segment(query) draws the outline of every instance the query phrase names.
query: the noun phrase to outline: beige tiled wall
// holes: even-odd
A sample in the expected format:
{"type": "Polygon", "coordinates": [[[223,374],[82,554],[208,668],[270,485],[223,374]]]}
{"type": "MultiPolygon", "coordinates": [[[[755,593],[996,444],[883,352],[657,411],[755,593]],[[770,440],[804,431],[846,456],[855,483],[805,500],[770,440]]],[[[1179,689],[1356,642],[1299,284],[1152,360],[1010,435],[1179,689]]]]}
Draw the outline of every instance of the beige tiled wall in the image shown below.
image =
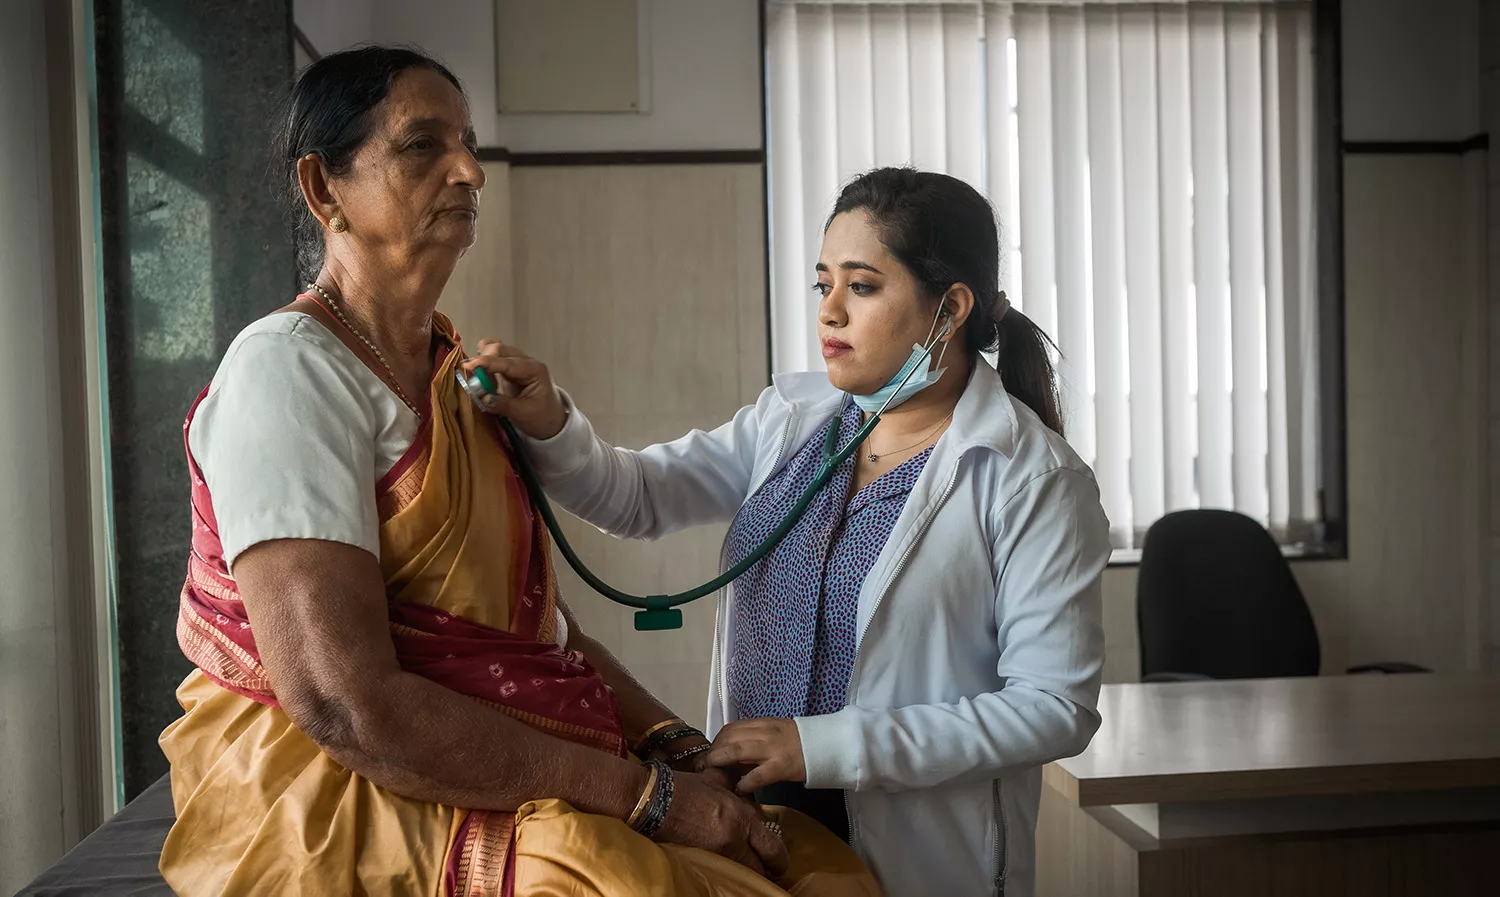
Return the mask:
{"type": "Polygon", "coordinates": [[[482,194],[477,242],[464,257],[444,293],[440,310],[452,318],[468,351],[475,351],[479,340],[485,338],[513,339],[515,324],[514,277],[514,233],[512,221],[511,166],[506,163],[485,163],[486,184],[482,194]]]}
{"type": "MultiPolygon", "coordinates": [[[[617,444],[637,448],[722,424],[768,384],[762,173],[759,165],[562,167],[514,168],[508,171],[507,228],[491,228],[492,209],[503,201],[491,192],[507,178],[504,166],[490,165],[482,240],[471,252],[444,303],[471,343],[487,334],[501,337],[543,360],[601,434],[617,444]],[[508,289],[486,286],[506,279],[502,256],[510,252],[508,289]]],[[[563,591],[585,629],[606,643],[657,696],[690,721],[703,722],[714,614],[711,597],[686,608],[684,629],[666,633],[637,633],[629,612],[597,596],[560,563],[563,591]]],[[[675,535],[654,544],[616,542],[569,518],[564,528],[580,554],[604,580],[636,593],[684,589],[715,576],[723,533],[722,525],[675,535]]]]}
{"type": "Polygon", "coordinates": [[[1485,308],[1482,271],[1484,153],[1459,156],[1355,156],[1345,163],[1346,303],[1350,541],[1348,596],[1325,605],[1352,661],[1401,657],[1441,669],[1476,669],[1481,667],[1483,586],[1480,573],[1486,503],[1484,449],[1485,308]]]}

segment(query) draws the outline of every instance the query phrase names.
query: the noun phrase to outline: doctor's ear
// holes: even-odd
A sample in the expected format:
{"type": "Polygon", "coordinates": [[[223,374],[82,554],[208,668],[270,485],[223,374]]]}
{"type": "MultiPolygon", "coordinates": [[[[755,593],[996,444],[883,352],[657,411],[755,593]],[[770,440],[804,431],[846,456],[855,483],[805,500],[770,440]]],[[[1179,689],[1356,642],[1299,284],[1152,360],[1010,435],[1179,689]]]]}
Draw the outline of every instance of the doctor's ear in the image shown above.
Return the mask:
{"type": "Polygon", "coordinates": [[[951,286],[941,299],[941,314],[948,318],[950,325],[948,339],[950,339],[964,323],[972,312],[975,302],[973,293],[967,285],[962,283],[958,283],[951,286]]]}

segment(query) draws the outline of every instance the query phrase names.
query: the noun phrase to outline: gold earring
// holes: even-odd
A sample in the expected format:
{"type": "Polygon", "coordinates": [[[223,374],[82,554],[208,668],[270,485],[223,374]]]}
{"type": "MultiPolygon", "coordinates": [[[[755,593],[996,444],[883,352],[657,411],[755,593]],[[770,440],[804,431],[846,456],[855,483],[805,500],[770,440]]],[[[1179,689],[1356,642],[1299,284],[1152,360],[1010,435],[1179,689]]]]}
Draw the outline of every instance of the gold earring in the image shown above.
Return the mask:
{"type": "Polygon", "coordinates": [[[330,219],[329,226],[330,230],[335,233],[345,233],[348,229],[347,221],[341,216],[335,216],[330,219]]]}

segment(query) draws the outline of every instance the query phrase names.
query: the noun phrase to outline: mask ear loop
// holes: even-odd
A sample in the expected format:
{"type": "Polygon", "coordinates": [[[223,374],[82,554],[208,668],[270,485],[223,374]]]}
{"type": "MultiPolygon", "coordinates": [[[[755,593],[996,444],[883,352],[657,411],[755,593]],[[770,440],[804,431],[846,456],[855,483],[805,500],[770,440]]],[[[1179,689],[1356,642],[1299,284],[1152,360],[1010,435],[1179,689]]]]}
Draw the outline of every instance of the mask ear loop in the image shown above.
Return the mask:
{"type": "MultiPolygon", "coordinates": [[[[951,314],[946,312],[940,299],[939,307],[935,315],[926,343],[926,348],[929,354],[934,343],[947,336],[951,328],[951,314]],[[938,322],[941,318],[945,320],[941,330],[938,329],[938,322]]],[[[945,341],[937,357],[933,363],[932,371],[941,371],[942,362],[949,344],[945,341]]]]}

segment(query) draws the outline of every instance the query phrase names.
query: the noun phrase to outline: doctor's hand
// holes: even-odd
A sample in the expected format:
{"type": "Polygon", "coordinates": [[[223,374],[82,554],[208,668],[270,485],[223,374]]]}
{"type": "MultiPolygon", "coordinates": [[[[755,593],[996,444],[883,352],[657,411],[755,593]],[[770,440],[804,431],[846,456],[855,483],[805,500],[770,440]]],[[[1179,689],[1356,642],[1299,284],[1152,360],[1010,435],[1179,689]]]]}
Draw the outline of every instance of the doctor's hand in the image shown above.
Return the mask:
{"type": "Polygon", "coordinates": [[[713,748],[704,755],[706,766],[745,771],[736,786],[742,794],[750,794],[760,788],[779,782],[806,782],[806,770],[799,730],[793,720],[765,718],[730,723],[721,729],[713,743],[713,748]]]}
{"type": "Polygon", "coordinates": [[[461,366],[469,374],[477,367],[482,367],[495,377],[501,393],[487,397],[484,408],[489,412],[508,418],[520,432],[533,439],[541,440],[550,439],[561,431],[567,419],[567,411],[545,365],[516,348],[492,339],[479,341],[478,352],[461,366]]]}

